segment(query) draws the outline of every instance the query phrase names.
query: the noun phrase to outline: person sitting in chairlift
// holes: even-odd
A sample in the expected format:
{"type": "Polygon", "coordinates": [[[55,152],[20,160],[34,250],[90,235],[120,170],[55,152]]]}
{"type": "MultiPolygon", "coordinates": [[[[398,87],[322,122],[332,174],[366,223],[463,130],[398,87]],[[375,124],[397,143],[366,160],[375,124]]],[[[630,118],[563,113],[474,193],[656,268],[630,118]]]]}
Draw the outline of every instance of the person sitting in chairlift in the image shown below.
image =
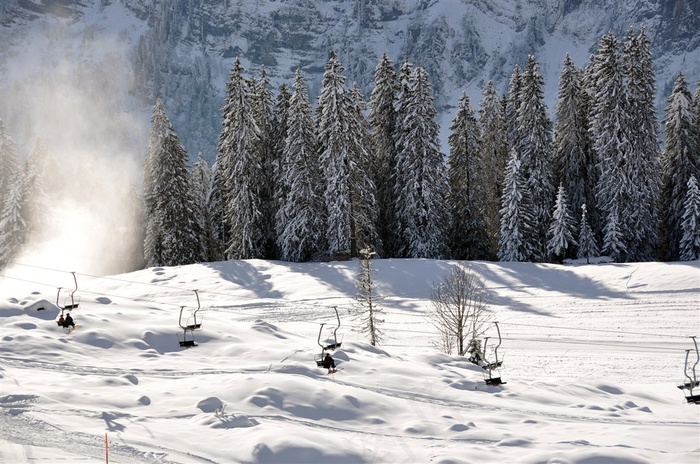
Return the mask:
{"type": "Polygon", "coordinates": [[[65,327],[65,320],[62,314],[61,314],[57,322],[58,325],[63,327],[64,325],[65,327]]]}
{"type": "Polygon", "coordinates": [[[329,353],[325,353],[327,354],[323,360],[323,367],[328,369],[328,374],[336,372],[336,368],[334,359],[331,357],[329,353]]]}
{"type": "Polygon", "coordinates": [[[75,324],[71,315],[69,314],[71,313],[67,313],[63,327],[67,328],[70,327],[75,327],[75,324]]]}

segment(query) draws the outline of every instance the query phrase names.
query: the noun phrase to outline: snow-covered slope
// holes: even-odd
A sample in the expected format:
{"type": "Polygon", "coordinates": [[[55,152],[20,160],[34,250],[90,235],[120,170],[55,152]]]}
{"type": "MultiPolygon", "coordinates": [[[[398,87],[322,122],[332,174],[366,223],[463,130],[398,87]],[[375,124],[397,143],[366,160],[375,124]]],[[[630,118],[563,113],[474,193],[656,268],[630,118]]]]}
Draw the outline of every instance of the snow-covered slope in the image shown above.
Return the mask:
{"type": "MultiPolygon", "coordinates": [[[[11,133],[24,144],[24,138],[35,137],[25,123],[35,118],[32,104],[52,99],[35,91],[61,76],[82,95],[86,89],[104,90],[107,108],[117,112],[121,122],[135,120],[145,125],[155,97],[161,97],[192,159],[201,151],[212,160],[219,130],[225,83],[234,57],[241,57],[253,76],[264,64],[275,85],[291,81],[294,71],[300,67],[308,77],[312,98],[317,92],[329,50],[335,48],[350,77],[369,95],[374,68],[384,51],[397,63],[407,58],[430,72],[445,132],[460,93],[466,90],[476,104],[487,80],[494,80],[501,91],[505,90],[509,73],[531,53],[539,57],[546,82],[546,99],[553,110],[558,76],[565,53],[570,53],[578,65],[583,66],[604,32],[624,33],[628,27],[644,24],[651,38],[661,106],[678,71],[684,71],[692,83],[700,80],[700,3],[686,0],[658,1],[542,0],[431,0],[235,1],[157,2],[149,0],[65,0],[59,1],[9,0],[3,2],[0,32],[3,96],[0,112],[11,133]]],[[[134,137],[143,142],[143,130],[134,137]]]]}
{"type": "Polygon", "coordinates": [[[456,262],[424,260],[374,260],[375,279],[380,285],[386,339],[379,348],[368,345],[349,312],[353,307],[358,262],[296,264],[254,260],[147,269],[117,276],[99,277],[77,273],[80,308],[72,312],[79,327],[69,335],[57,326],[56,287],[73,288],[72,274],[30,262],[7,269],[0,281],[0,379],[0,462],[105,462],[105,436],[111,463],[444,463],[499,462],[538,463],[697,463],[700,456],[698,405],[688,405],[676,384],[683,381],[683,357],[699,327],[700,263],[562,265],[473,263],[493,295],[491,306],[504,338],[498,354],[506,361],[501,373],[506,385],[487,387],[480,369],[460,357],[441,354],[432,347],[438,337],[428,318],[430,290],[456,262]],[[327,340],[336,324],[334,305],[340,310],[342,346],[333,353],[341,371],[331,376],[314,364],[320,323],[324,323],[321,340],[327,340]],[[180,348],[177,337],[181,305],[184,322],[197,306],[196,289],[204,309],[198,312],[202,329],[195,332],[197,347],[180,348]]]}

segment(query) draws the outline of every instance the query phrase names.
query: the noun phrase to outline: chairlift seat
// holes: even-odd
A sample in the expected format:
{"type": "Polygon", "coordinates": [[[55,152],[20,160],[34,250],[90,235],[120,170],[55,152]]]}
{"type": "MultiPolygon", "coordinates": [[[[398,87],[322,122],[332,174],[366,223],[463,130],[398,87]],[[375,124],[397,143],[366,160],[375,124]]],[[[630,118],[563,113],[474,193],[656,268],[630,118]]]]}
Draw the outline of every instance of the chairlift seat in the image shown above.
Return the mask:
{"type": "Polygon", "coordinates": [[[197,345],[194,340],[181,340],[180,339],[179,344],[181,347],[188,347],[197,346],[197,345]]]}
{"type": "Polygon", "coordinates": [[[700,381],[696,381],[693,383],[688,383],[690,382],[681,385],[677,385],[678,388],[683,390],[684,389],[691,389],[700,386],[700,381]]]}
{"type": "Polygon", "coordinates": [[[62,308],[65,310],[70,310],[77,309],[79,306],[79,304],[77,303],[73,304],[67,304],[62,308]]]}
{"type": "Polygon", "coordinates": [[[493,378],[485,379],[485,383],[488,385],[493,386],[498,386],[506,383],[507,382],[503,382],[500,377],[495,377],[497,378],[493,378]]]}
{"type": "Polygon", "coordinates": [[[696,395],[691,395],[686,397],[687,403],[692,404],[700,404],[700,394],[696,395]]]}
{"type": "Polygon", "coordinates": [[[342,342],[338,342],[336,343],[330,344],[324,347],[325,350],[334,350],[338,348],[342,345],[342,342]]]}
{"type": "Polygon", "coordinates": [[[193,330],[200,329],[201,327],[201,323],[196,323],[198,324],[193,324],[185,326],[185,330],[193,330]]]}

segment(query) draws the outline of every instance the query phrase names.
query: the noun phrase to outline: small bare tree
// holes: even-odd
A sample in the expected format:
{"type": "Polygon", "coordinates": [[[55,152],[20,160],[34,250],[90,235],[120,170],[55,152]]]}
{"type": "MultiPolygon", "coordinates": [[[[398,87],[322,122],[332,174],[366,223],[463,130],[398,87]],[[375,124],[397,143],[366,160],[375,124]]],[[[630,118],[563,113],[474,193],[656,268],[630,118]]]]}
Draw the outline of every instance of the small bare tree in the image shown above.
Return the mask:
{"type": "Polygon", "coordinates": [[[376,253],[369,247],[364,247],[358,252],[360,267],[356,284],[358,291],[357,298],[358,308],[355,313],[360,320],[361,324],[360,332],[369,335],[371,346],[377,346],[382,340],[384,335],[379,326],[385,321],[380,319],[381,309],[377,306],[376,302],[379,298],[377,291],[377,286],[373,279],[372,258],[376,253]]]}
{"type": "Polygon", "coordinates": [[[459,356],[463,356],[481,348],[478,338],[483,332],[488,319],[488,308],[489,294],[481,277],[470,266],[456,265],[441,282],[433,287],[431,298],[433,309],[431,315],[432,321],[440,333],[440,339],[437,345],[444,353],[451,354],[455,347],[459,356]]]}

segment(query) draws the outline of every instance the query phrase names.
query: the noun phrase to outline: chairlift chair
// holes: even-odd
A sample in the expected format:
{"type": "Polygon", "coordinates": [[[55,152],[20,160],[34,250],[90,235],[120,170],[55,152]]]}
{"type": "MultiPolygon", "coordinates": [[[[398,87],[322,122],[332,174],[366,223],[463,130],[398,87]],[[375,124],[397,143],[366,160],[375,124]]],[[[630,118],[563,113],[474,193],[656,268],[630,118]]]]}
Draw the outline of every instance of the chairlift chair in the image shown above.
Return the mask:
{"type": "Polygon", "coordinates": [[[700,382],[697,377],[696,368],[700,360],[700,354],[695,336],[690,337],[693,341],[696,354],[696,359],[692,366],[689,365],[689,356],[691,349],[686,350],[684,369],[684,376],[689,381],[677,386],[680,389],[686,391],[685,396],[688,404],[700,404],[700,394],[694,393],[694,389],[700,386],[700,382]]]}
{"type": "MultiPolygon", "coordinates": [[[[78,289],[76,274],[75,272],[70,272],[73,276],[75,287],[70,293],[69,295],[64,298],[63,305],[60,304],[60,296],[62,287],[58,287],[57,295],[56,300],[56,306],[61,309],[61,316],[63,316],[65,311],[68,311],[78,309],[80,300],[79,297],[76,298],[75,294],[78,289]]],[[[62,324],[57,320],[57,324],[60,325],[62,324]]]]}
{"type": "Polygon", "coordinates": [[[494,349],[494,356],[495,360],[493,362],[489,362],[486,357],[486,350],[489,337],[485,337],[481,360],[478,365],[483,368],[484,380],[487,385],[494,386],[498,386],[506,383],[501,378],[500,371],[503,361],[498,359],[498,349],[502,342],[499,325],[498,322],[494,322],[498,336],[498,343],[494,349]]]}
{"type": "Polygon", "coordinates": [[[338,327],[339,329],[341,325],[339,315],[337,308],[338,307],[334,307],[336,315],[337,321],[337,325],[333,331],[333,340],[329,343],[327,339],[325,345],[321,343],[321,336],[325,323],[321,323],[320,326],[317,342],[321,349],[321,353],[313,357],[318,367],[323,367],[323,362],[325,357],[326,351],[332,351],[342,346],[342,342],[338,340],[337,333],[338,327]]]}
{"type": "Polygon", "coordinates": [[[184,347],[188,347],[197,346],[194,339],[194,331],[202,328],[202,318],[198,319],[197,313],[201,310],[200,300],[198,294],[198,290],[194,290],[198,303],[198,307],[192,311],[191,315],[190,315],[183,324],[183,311],[185,307],[181,305],[179,317],[179,326],[183,331],[182,335],[178,334],[178,338],[179,346],[184,347]]]}

